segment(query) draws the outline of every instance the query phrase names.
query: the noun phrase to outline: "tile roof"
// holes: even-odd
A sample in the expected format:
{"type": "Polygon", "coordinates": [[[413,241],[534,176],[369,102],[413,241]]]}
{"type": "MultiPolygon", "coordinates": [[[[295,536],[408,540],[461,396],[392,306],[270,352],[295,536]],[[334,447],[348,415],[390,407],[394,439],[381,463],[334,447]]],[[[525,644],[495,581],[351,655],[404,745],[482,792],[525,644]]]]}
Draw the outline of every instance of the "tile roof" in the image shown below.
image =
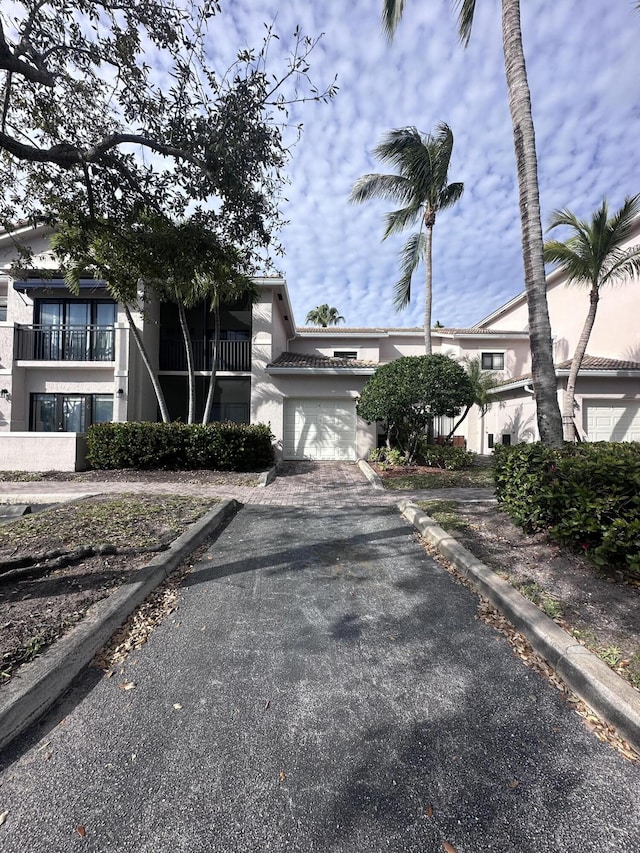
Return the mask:
{"type": "Polygon", "coordinates": [[[279,368],[318,368],[343,369],[366,368],[373,368],[379,366],[374,362],[350,359],[299,353],[288,352],[284,352],[266,367],[268,368],[274,367],[279,368]]]}
{"type": "MultiPolygon", "coordinates": [[[[391,333],[410,333],[423,335],[424,331],[423,327],[310,327],[297,327],[298,333],[323,335],[327,334],[332,335],[337,334],[341,335],[356,334],[360,335],[365,334],[377,335],[391,333]]],[[[499,330],[476,327],[464,328],[446,327],[432,328],[432,335],[444,334],[449,335],[477,335],[506,336],[516,334],[525,334],[527,330],[499,330]]]]}
{"type": "MultiPolygon", "coordinates": [[[[592,370],[607,371],[623,371],[636,370],[640,371],[640,363],[632,361],[615,359],[603,357],[593,357],[585,354],[581,365],[580,372],[592,370]]],[[[508,385],[515,383],[532,379],[532,375],[530,372],[523,375],[506,379],[498,383],[501,385],[508,385]]],[[[556,371],[568,372],[571,366],[571,360],[566,360],[556,365],[556,371]]]]}
{"type": "MultiPolygon", "coordinates": [[[[640,363],[628,360],[621,360],[603,357],[593,357],[585,354],[582,362],[581,369],[594,370],[640,370],[640,363]]],[[[556,369],[566,370],[570,369],[571,364],[571,360],[567,360],[557,365],[556,369]]]]}

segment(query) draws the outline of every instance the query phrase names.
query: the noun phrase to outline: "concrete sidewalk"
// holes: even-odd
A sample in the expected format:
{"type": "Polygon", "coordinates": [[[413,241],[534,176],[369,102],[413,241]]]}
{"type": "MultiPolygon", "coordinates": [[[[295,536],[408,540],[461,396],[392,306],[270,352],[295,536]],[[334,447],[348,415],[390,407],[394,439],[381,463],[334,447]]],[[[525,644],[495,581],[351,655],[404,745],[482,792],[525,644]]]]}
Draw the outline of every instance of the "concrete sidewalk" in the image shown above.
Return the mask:
{"type": "Polygon", "coordinates": [[[640,846],[640,769],[595,739],[543,678],[520,664],[501,637],[475,617],[476,599],[429,558],[395,507],[352,506],[347,513],[336,499],[333,507],[248,506],[241,510],[187,577],[178,611],[155,630],[147,646],[131,656],[112,679],[89,669],[76,683],[71,695],[22,742],[5,753],[0,782],[0,812],[9,811],[0,836],[3,851],[64,852],[77,843],[93,851],[221,851],[299,851],[423,853],[442,850],[446,841],[460,853],[636,853],[640,846]]]}

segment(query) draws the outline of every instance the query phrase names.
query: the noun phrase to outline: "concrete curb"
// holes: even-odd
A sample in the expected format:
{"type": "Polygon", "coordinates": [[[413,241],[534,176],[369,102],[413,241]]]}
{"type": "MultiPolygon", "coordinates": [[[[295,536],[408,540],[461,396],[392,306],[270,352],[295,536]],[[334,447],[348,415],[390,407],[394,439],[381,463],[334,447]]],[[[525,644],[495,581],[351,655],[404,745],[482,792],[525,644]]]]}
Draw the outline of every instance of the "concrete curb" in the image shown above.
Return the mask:
{"type": "Polygon", "coordinates": [[[261,488],[270,485],[276,478],[276,466],[273,466],[266,471],[262,472],[259,476],[257,486],[261,488]]]}
{"type": "Polygon", "coordinates": [[[372,485],[374,489],[383,491],[385,490],[381,480],[375,472],[364,459],[358,459],[357,464],[362,472],[372,485]]]}
{"type": "Polygon", "coordinates": [[[640,694],[598,658],[581,645],[533,604],[502,579],[441,528],[429,516],[408,500],[401,500],[398,505],[401,512],[432,545],[464,575],[472,582],[479,592],[490,600],[528,640],[532,646],[554,669],[574,692],[619,732],[636,750],[640,751],[640,694]]]}
{"type": "Polygon", "coordinates": [[[4,494],[0,495],[0,503],[4,505],[23,504],[49,504],[70,502],[83,499],[101,494],[99,491],[91,490],[93,491],[69,492],[40,492],[26,493],[4,494]]]}
{"type": "Polygon", "coordinates": [[[193,524],[171,544],[167,551],[161,552],[137,573],[136,580],[121,587],[108,597],[92,606],[78,626],[60,639],[40,658],[22,667],[0,694],[0,750],[4,747],[46,711],[68,688],[73,680],[107,642],[114,632],[160,583],[164,580],[199,546],[236,511],[239,505],[235,500],[225,500],[193,524]]]}

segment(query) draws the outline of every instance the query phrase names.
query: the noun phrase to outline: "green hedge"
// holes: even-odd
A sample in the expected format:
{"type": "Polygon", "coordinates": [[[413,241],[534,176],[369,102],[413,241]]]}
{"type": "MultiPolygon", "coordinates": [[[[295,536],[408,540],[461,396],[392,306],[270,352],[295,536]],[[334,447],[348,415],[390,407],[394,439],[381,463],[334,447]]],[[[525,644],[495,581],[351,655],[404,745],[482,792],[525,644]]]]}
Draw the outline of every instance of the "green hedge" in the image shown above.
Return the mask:
{"type": "Polygon", "coordinates": [[[456,447],[449,445],[440,445],[428,444],[426,440],[420,442],[417,453],[419,463],[431,467],[449,470],[459,470],[471,467],[474,461],[475,455],[472,451],[468,451],[462,447],[456,447]]]}
{"type": "Polygon", "coordinates": [[[88,432],[88,460],[93,467],[99,469],[127,468],[144,469],[204,469],[246,471],[263,469],[273,464],[272,434],[268,426],[261,424],[251,426],[226,422],[203,425],[188,425],[177,423],[124,422],[92,425],[88,432]]]}
{"type": "Polygon", "coordinates": [[[527,531],[547,530],[555,540],[574,549],[584,551],[596,565],[604,570],[624,569],[640,577],[640,443],[606,443],[567,445],[563,450],[553,450],[538,444],[523,444],[512,447],[498,446],[494,452],[496,494],[499,502],[515,522],[527,531]]]}

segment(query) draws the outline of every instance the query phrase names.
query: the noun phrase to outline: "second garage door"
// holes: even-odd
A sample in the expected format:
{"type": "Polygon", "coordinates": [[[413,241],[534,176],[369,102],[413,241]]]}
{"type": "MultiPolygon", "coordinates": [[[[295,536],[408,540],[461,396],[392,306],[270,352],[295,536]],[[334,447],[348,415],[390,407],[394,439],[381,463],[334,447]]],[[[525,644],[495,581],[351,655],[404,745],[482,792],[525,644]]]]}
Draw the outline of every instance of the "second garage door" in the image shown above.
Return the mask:
{"type": "Polygon", "coordinates": [[[634,401],[625,403],[613,403],[601,401],[585,401],[584,407],[585,415],[585,426],[589,441],[640,441],[640,403],[634,401]]]}
{"type": "Polygon", "coordinates": [[[285,459],[344,460],[352,461],[356,459],[356,423],[355,400],[345,400],[292,398],[285,400],[284,411],[284,427],[283,446],[285,459]]]}

